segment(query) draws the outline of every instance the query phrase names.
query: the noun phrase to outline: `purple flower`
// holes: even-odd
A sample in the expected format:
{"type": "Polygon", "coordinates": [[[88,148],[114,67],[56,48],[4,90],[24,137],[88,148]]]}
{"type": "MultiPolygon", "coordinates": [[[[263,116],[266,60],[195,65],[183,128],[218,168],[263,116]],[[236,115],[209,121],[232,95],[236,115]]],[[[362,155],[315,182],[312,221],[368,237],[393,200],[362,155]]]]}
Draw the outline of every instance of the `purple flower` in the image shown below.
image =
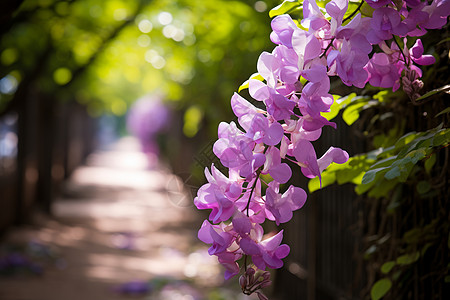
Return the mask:
{"type": "Polygon", "coordinates": [[[287,222],[291,219],[293,215],[293,211],[301,208],[305,204],[307,196],[305,191],[302,189],[291,185],[285,193],[281,195],[279,192],[279,184],[275,181],[270,182],[266,192],[266,199],[265,208],[269,211],[268,218],[275,221],[277,225],[287,222]]]}
{"type": "Polygon", "coordinates": [[[313,116],[320,115],[320,112],[328,111],[334,100],[333,99],[332,95],[328,94],[330,83],[329,79],[326,75],[321,81],[317,82],[310,82],[304,87],[300,98],[298,104],[298,106],[303,114],[307,114],[313,116]]]}
{"type": "Polygon", "coordinates": [[[277,121],[287,119],[293,114],[293,110],[295,106],[295,103],[276,91],[275,89],[271,88],[260,81],[256,80],[249,80],[249,91],[251,96],[256,100],[263,101],[267,108],[267,113],[277,121]]]}
{"type": "Polygon", "coordinates": [[[253,150],[255,146],[255,142],[249,138],[241,131],[237,128],[235,123],[233,121],[229,124],[222,122],[219,126],[219,138],[215,143],[213,147],[213,151],[220,160],[222,164],[226,167],[238,170],[240,175],[244,177],[249,177],[254,173],[256,169],[263,165],[266,157],[261,153],[254,153],[253,150]]]}
{"type": "Polygon", "coordinates": [[[319,128],[315,130],[306,130],[303,126],[305,119],[306,118],[301,118],[298,120],[288,120],[286,123],[285,130],[286,132],[291,134],[291,139],[293,144],[295,144],[300,140],[316,141],[321,135],[322,130],[319,128]]]}
{"type": "Polygon", "coordinates": [[[240,253],[232,252],[223,252],[221,253],[216,255],[220,264],[225,267],[224,277],[226,281],[227,280],[238,274],[240,270],[239,266],[237,262],[241,257],[242,256],[240,253]]]}
{"type": "MultiPolygon", "coordinates": [[[[302,26],[309,29],[310,32],[325,31],[329,31],[330,24],[323,14],[320,10],[315,0],[303,0],[303,18],[301,22],[302,26]]],[[[329,36],[325,34],[317,34],[316,36],[324,38],[329,36]]]]}
{"type": "Polygon", "coordinates": [[[277,68],[274,70],[279,79],[286,84],[295,84],[299,80],[300,72],[298,65],[298,56],[294,50],[282,45],[277,47],[273,50],[272,54],[274,58],[273,62],[276,63],[277,68]]]}
{"type": "Polygon", "coordinates": [[[198,232],[198,238],[205,243],[213,245],[207,250],[210,255],[216,255],[226,251],[231,245],[235,239],[234,233],[231,227],[227,226],[223,223],[216,225],[211,225],[206,219],[198,232]]]}
{"type": "Polygon", "coordinates": [[[321,177],[321,173],[333,162],[340,164],[344,163],[349,159],[348,153],[338,148],[330,147],[326,153],[318,160],[314,149],[312,145],[309,141],[303,140],[298,141],[293,150],[293,153],[301,167],[301,170],[304,175],[309,178],[313,178],[317,176],[321,177]]]}
{"type": "Polygon", "coordinates": [[[280,123],[276,122],[270,123],[268,119],[262,114],[255,114],[252,120],[250,128],[247,131],[246,136],[252,138],[257,144],[262,142],[267,145],[271,146],[276,145],[280,142],[282,137],[284,133],[283,129],[280,123]]]}
{"type": "Polygon", "coordinates": [[[289,15],[283,14],[285,15],[280,15],[276,17],[272,20],[271,25],[273,32],[269,35],[272,42],[279,45],[283,45],[289,48],[292,48],[292,35],[294,30],[298,28],[289,15]]]}
{"type": "Polygon", "coordinates": [[[424,50],[422,42],[420,39],[417,39],[415,43],[411,49],[409,51],[411,58],[414,62],[420,65],[429,65],[434,64],[436,60],[435,59],[432,55],[423,55],[424,50]]]}
{"type": "Polygon", "coordinates": [[[368,41],[373,44],[377,44],[384,40],[388,40],[392,38],[392,34],[400,36],[406,36],[408,31],[408,27],[402,20],[399,12],[392,8],[388,7],[382,7],[375,10],[372,17],[371,22],[371,30],[368,32],[367,37],[368,41]]]}
{"type": "Polygon", "coordinates": [[[421,10],[426,12],[429,16],[428,21],[420,25],[424,28],[429,29],[439,29],[443,27],[447,23],[447,19],[450,14],[450,1],[446,0],[433,0],[432,4],[425,7],[421,10]]]}
{"type": "Polygon", "coordinates": [[[371,7],[376,9],[381,7],[392,3],[392,1],[390,0],[365,0],[371,7]]]}
{"type": "Polygon", "coordinates": [[[353,36],[350,40],[343,40],[341,44],[341,50],[332,50],[327,57],[328,66],[330,67],[330,72],[335,72],[339,76],[343,83],[349,86],[353,85],[357,87],[363,88],[368,78],[368,73],[363,67],[368,63],[369,59],[368,55],[371,51],[372,48],[364,36],[358,34],[353,36]]]}
{"type": "Polygon", "coordinates": [[[254,189],[248,189],[241,198],[236,201],[236,209],[248,215],[252,223],[263,223],[266,219],[264,208],[264,200],[261,195],[261,181],[258,177],[249,182],[249,187],[254,185],[254,189]]]}
{"type": "Polygon", "coordinates": [[[252,260],[256,267],[264,271],[266,267],[274,269],[282,267],[283,263],[282,259],[288,255],[290,250],[289,246],[285,244],[280,245],[283,235],[283,230],[268,239],[262,240],[263,234],[263,230],[261,226],[256,224],[250,235],[243,237],[239,244],[244,253],[252,257],[252,260]]]}
{"type": "Polygon", "coordinates": [[[301,168],[302,173],[306,176],[312,178],[318,176],[320,176],[320,172],[319,167],[317,161],[317,157],[313,146],[310,141],[304,140],[299,140],[294,146],[294,148],[292,152],[301,168]]]}
{"type": "Polygon", "coordinates": [[[327,3],[325,7],[327,12],[331,17],[331,21],[332,27],[336,28],[341,25],[345,14],[347,12],[348,6],[348,0],[333,0],[328,3],[327,3]]]}
{"type": "Polygon", "coordinates": [[[234,202],[240,197],[242,190],[240,185],[236,180],[238,176],[231,172],[231,179],[225,176],[212,165],[211,169],[211,173],[209,173],[208,169],[205,169],[205,175],[209,183],[203,185],[198,191],[197,196],[194,200],[194,203],[198,209],[212,209],[209,219],[215,223],[228,220],[234,212],[234,202]]]}
{"type": "Polygon", "coordinates": [[[317,38],[313,35],[306,32],[302,30],[298,30],[294,32],[292,40],[293,49],[294,49],[298,56],[298,67],[300,71],[304,70],[308,63],[312,60],[318,58],[321,53],[322,47],[321,49],[321,44],[317,38]]]}
{"type": "Polygon", "coordinates": [[[279,149],[275,147],[270,147],[266,153],[266,161],[264,167],[262,171],[263,174],[270,174],[273,179],[280,183],[286,183],[290,178],[292,174],[291,168],[285,163],[281,163],[281,158],[279,149]]]}
{"type": "Polygon", "coordinates": [[[397,90],[400,86],[399,80],[404,66],[404,64],[400,61],[395,62],[391,61],[388,55],[384,53],[374,53],[374,54],[365,68],[369,74],[368,82],[373,86],[385,88],[393,88],[393,91],[397,90]]]}

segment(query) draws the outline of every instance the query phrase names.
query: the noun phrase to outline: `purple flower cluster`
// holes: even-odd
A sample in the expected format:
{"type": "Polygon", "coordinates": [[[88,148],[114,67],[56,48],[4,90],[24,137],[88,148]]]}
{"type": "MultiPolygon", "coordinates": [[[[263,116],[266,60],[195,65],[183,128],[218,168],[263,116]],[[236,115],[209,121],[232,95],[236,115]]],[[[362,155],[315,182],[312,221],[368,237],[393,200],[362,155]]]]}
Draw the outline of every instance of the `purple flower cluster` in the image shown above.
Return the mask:
{"type": "Polygon", "coordinates": [[[332,147],[318,159],[312,142],[320,138],[323,126],[337,127],[320,114],[329,111],[334,99],[330,92],[330,76],[338,76],[344,84],[361,88],[368,82],[374,86],[397,89],[400,85],[411,94],[417,92],[417,81],[421,74],[420,69],[413,64],[434,64],[434,57],[425,54],[420,39],[409,49],[405,46],[401,50],[394,40],[389,48],[386,42],[396,36],[404,38],[424,34],[427,29],[440,28],[445,24],[449,9],[449,1],[436,0],[431,3],[418,1],[367,1],[374,9],[373,16],[363,18],[355,12],[345,19],[349,0],[332,0],[322,9],[312,0],[303,0],[303,19],[300,27],[287,15],[280,15],[273,19],[270,39],[277,45],[271,53],[262,52],[257,63],[257,71],[265,80],[250,79],[248,85],[250,96],[262,104],[255,106],[235,92],[231,99],[231,105],[238,122],[221,123],[218,129],[218,138],[213,147],[214,153],[228,170],[228,174],[224,176],[214,165],[204,171],[208,182],[200,188],[194,202],[198,209],[211,209],[209,220],[205,220],[198,234],[199,239],[210,245],[209,254],[217,256],[220,263],[226,268],[225,275],[227,279],[239,273],[240,269],[238,262],[242,257],[245,270],[248,274],[247,258],[251,258],[255,268],[263,271],[267,268],[280,268],[289,252],[289,246],[282,243],[283,231],[266,238],[261,224],[267,219],[278,224],[287,222],[293,217],[293,211],[300,209],[306,202],[307,195],[303,189],[292,185],[280,191],[280,185],[287,183],[291,177],[292,171],[286,160],[299,165],[304,176],[311,178],[318,177],[332,162],[340,164],[348,161],[348,154],[341,149],[332,147]],[[382,51],[369,58],[376,43],[382,51]]]}

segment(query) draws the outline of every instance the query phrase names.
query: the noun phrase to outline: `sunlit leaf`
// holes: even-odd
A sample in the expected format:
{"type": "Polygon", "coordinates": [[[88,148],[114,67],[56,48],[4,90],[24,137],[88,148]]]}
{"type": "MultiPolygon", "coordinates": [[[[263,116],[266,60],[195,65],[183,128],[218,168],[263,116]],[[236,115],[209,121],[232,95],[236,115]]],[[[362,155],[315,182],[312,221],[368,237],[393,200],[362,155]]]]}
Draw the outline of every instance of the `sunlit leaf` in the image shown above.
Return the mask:
{"type": "Polygon", "coordinates": [[[385,274],[389,273],[396,264],[396,262],[394,261],[389,261],[385,263],[381,266],[381,271],[384,275],[385,274]]]}
{"type": "Polygon", "coordinates": [[[374,300],[378,300],[385,296],[387,292],[391,289],[392,285],[392,284],[391,280],[387,278],[384,278],[379,280],[372,286],[371,291],[371,299],[374,300]]]}
{"type": "MultiPolygon", "coordinates": [[[[330,185],[334,183],[336,179],[336,175],[335,172],[330,172],[326,173],[322,173],[321,179],[322,187],[323,188],[330,185]]],[[[313,192],[320,189],[320,181],[318,177],[315,177],[308,182],[308,188],[310,192],[313,192]]]]}
{"type": "Polygon", "coordinates": [[[303,1],[292,1],[285,0],[284,2],[279,5],[275,7],[269,11],[269,16],[272,18],[276,16],[288,13],[296,9],[300,9],[301,7],[301,2],[303,1]]]}
{"type": "Polygon", "coordinates": [[[436,133],[433,138],[433,146],[438,146],[445,145],[449,143],[450,143],[450,129],[443,129],[436,133]]]}
{"type": "Polygon", "coordinates": [[[350,106],[345,109],[342,116],[343,120],[348,124],[346,125],[352,125],[359,117],[360,108],[361,108],[367,104],[363,102],[364,103],[357,103],[350,106]]]}
{"type": "Polygon", "coordinates": [[[411,264],[415,262],[419,259],[420,255],[420,253],[419,251],[415,251],[417,252],[411,254],[407,254],[400,256],[396,259],[396,263],[400,265],[406,265],[411,264]]]}
{"type": "Polygon", "coordinates": [[[249,88],[249,83],[251,79],[260,80],[258,81],[263,81],[264,79],[259,73],[255,73],[251,75],[249,79],[244,82],[238,89],[238,92],[240,92],[245,89],[249,88]]]}

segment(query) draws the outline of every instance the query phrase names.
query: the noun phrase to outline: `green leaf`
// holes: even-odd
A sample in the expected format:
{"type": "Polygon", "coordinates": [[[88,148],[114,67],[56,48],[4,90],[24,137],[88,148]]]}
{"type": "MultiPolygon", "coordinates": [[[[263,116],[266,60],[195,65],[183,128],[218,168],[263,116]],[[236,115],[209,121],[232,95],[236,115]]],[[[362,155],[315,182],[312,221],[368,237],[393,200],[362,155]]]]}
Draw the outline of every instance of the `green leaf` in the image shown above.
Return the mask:
{"type": "Polygon", "coordinates": [[[403,241],[409,244],[417,244],[422,237],[422,229],[417,227],[414,228],[404,233],[402,240],[403,238],[403,241]]]}
{"type": "MultiPolygon", "coordinates": [[[[334,172],[323,172],[321,176],[321,178],[322,188],[323,188],[332,184],[336,181],[336,173],[334,172]]],[[[319,177],[315,177],[308,182],[308,188],[310,192],[311,193],[315,191],[320,189],[320,182],[319,177]]]]}
{"type": "Polygon", "coordinates": [[[411,142],[418,136],[417,132],[416,132],[412,131],[414,132],[409,132],[401,137],[395,144],[395,149],[397,149],[397,150],[403,147],[411,142]]]}
{"type": "Polygon", "coordinates": [[[449,143],[450,143],[450,129],[444,129],[439,131],[434,135],[433,140],[433,146],[438,146],[445,145],[449,143]]]}
{"type": "Polygon", "coordinates": [[[418,101],[419,101],[429,97],[440,92],[446,92],[450,90],[450,84],[446,85],[441,87],[428,92],[422,96],[415,100],[418,101]]]}
{"type": "Polygon", "coordinates": [[[320,189],[320,181],[318,177],[317,177],[310,179],[308,183],[308,189],[311,194],[313,192],[320,189]]]}
{"type": "Polygon", "coordinates": [[[374,169],[378,168],[387,167],[391,166],[397,159],[397,156],[393,156],[386,158],[379,161],[374,164],[370,167],[370,169],[374,169]]]}
{"type": "Polygon", "coordinates": [[[351,103],[352,99],[356,97],[356,93],[352,93],[342,98],[341,99],[339,95],[333,95],[334,99],[334,101],[330,108],[330,112],[321,113],[321,115],[330,121],[331,120],[337,116],[340,110],[350,103],[351,103]]]}
{"type": "Polygon", "coordinates": [[[391,288],[392,287],[392,283],[390,279],[386,278],[384,278],[379,280],[372,286],[371,291],[371,299],[374,300],[378,300],[382,298],[391,288]]]}
{"type": "Polygon", "coordinates": [[[392,168],[387,172],[386,171],[385,177],[387,180],[391,180],[397,177],[399,177],[408,169],[403,168],[400,166],[395,166],[392,168]]]}
{"type": "Polygon", "coordinates": [[[450,107],[447,107],[447,108],[443,110],[437,114],[436,114],[435,118],[441,115],[448,113],[450,113],[450,107]]]}
{"type": "Polygon", "coordinates": [[[376,176],[379,172],[386,171],[387,171],[388,168],[384,167],[383,168],[379,168],[370,170],[366,172],[362,179],[362,184],[368,184],[375,180],[376,176]]]}
{"type": "Polygon", "coordinates": [[[394,210],[401,205],[404,199],[403,194],[403,190],[401,185],[398,185],[393,194],[392,195],[391,200],[387,207],[386,208],[387,213],[392,214],[396,211],[394,210]]]}
{"type": "Polygon", "coordinates": [[[245,89],[249,88],[249,81],[252,79],[263,81],[264,79],[259,73],[255,73],[251,75],[249,79],[244,82],[238,89],[238,92],[240,92],[245,89]]]}
{"type": "Polygon", "coordinates": [[[360,108],[361,108],[367,104],[363,102],[361,103],[357,103],[350,106],[345,109],[342,116],[343,119],[349,126],[355,122],[359,117],[360,108]]]}
{"type": "Polygon", "coordinates": [[[394,261],[389,261],[385,263],[381,266],[381,271],[384,275],[385,274],[389,273],[396,264],[396,262],[394,261]]]}
{"type": "Polygon", "coordinates": [[[367,17],[371,17],[372,16],[375,9],[374,9],[369,5],[365,2],[364,2],[360,10],[362,15],[367,17]]]}
{"type": "Polygon", "coordinates": [[[421,181],[417,184],[416,188],[419,193],[420,194],[424,194],[431,190],[431,184],[427,181],[421,181]]]}
{"type": "Polygon", "coordinates": [[[421,253],[421,255],[424,256],[426,252],[430,247],[434,245],[433,243],[428,243],[422,248],[421,253]]]}
{"type": "Polygon", "coordinates": [[[450,42],[450,37],[446,38],[440,41],[437,45],[448,42],[449,40],[450,42]]]}
{"type": "Polygon", "coordinates": [[[291,12],[292,11],[301,7],[301,3],[298,2],[300,1],[289,1],[285,0],[284,2],[270,10],[269,13],[270,18],[272,18],[276,16],[291,12]]]}
{"type": "Polygon", "coordinates": [[[432,154],[429,158],[425,160],[424,164],[425,170],[429,175],[433,167],[436,161],[436,155],[434,154],[432,154]]]}
{"type": "Polygon", "coordinates": [[[398,180],[387,180],[389,181],[384,180],[380,180],[376,182],[376,183],[369,192],[367,196],[377,198],[383,197],[387,197],[390,191],[396,187],[398,183],[398,180]]]}
{"type": "Polygon", "coordinates": [[[407,265],[411,264],[415,262],[419,259],[420,255],[420,253],[419,251],[415,251],[417,252],[411,254],[407,254],[400,256],[396,259],[396,263],[400,265],[407,265]]]}

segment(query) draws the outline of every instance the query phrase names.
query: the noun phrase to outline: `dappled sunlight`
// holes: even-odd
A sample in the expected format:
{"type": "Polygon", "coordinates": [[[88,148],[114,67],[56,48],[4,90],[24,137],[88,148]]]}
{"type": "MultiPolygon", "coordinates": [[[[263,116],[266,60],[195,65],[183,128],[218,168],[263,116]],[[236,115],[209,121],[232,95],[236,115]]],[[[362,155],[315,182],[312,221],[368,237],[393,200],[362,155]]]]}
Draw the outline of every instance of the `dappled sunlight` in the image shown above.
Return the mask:
{"type": "MultiPolygon", "coordinates": [[[[49,287],[63,280],[87,289],[94,283],[104,285],[103,293],[112,293],[114,287],[133,280],[142,281],[160,278],[171,278],[175,280],[189,279],[198,285],[211,287],[221,285],[223,281],[222,270],[216,259],[208,255],[206,246],[200,246],[196,236],[200,222],[192,204],[192,195],[188,194],[182,179],[163,170],[146,168],[146,158],[139,150],[139,145],[134,138],[128,137],[120,140],[108,150],[95,152],[87,160],[87,164],[77,169],[65,185],[63,195],[53,205],[54,220],[41,219],[42,227],[13,234],[22,238],[14,242],[26,243],[31,239],[54,248],[59,261],[47,268],[45,279],[45,288],[37,290],[23,291],[24,298],[35,293],[47,299],[66,299],[61,294],[64,289],[57,288],[53,290],[49,287]]],[[[8,291],[14,288],[14,284],[6,286],[0,283],[0,289],[8,291]]],[[[83,299],[81,291],[76,293],[83,299]]],[[[103,295],[100,299],[109,299],[103,295]]]]}

